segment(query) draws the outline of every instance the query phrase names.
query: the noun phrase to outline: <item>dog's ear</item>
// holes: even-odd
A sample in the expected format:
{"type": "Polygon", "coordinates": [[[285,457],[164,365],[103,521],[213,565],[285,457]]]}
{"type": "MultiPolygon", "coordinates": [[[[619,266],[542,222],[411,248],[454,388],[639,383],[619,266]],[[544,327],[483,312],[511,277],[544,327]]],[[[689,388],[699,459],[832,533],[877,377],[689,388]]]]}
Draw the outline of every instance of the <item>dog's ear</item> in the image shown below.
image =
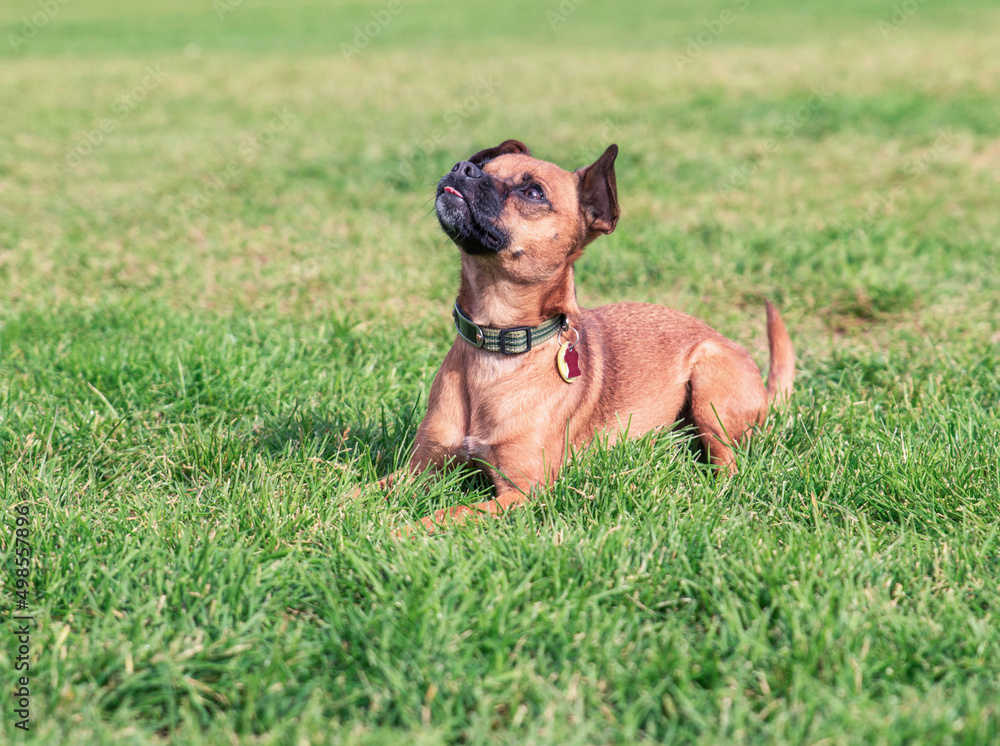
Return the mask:
{"type": "Polygon", "coordinates": [[[495,158],[507,154],[519,154],[530,155],[530,151],[524,144],[517,140],[509,139],[497,146],[482,150],[471,156],[468,161],[478,167],[495,158]]]}
{"type": "Polygon", "coordinates": [[[618,151],[618,145],[612,144],[594,164],[577,170],[580,205],[587,222],[588,231],[593,238],[598,233],[608,234],[614,231],[620,214],[618,203],[614,164],[618,151]]]}

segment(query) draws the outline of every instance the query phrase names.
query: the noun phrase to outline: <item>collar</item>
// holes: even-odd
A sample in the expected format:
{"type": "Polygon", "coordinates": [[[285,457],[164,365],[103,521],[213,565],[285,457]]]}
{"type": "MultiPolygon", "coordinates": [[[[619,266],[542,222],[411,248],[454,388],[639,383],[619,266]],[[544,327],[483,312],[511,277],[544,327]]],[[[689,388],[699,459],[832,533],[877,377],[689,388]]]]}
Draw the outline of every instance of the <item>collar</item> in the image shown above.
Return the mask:
{"type": "Polygon", "coordinates": [[[463,312],[456,301],[453,311],[454,322],[460,336],[475,347],[504,354],[519,354],[529,351],[535,345],[541,344],[557,334],[565,322],[564,314],[559,314],[534,327],[525,326],[506,328],[500,328],[477,325],[463,312]]]}

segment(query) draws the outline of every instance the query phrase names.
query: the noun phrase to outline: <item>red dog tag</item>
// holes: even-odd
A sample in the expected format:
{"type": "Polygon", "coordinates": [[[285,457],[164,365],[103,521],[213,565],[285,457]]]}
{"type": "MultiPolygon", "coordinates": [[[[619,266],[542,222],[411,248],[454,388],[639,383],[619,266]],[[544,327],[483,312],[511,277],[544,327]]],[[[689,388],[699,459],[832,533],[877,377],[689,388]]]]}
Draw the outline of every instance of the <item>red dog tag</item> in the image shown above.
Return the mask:
{"type": "Polygon", "coordinates": [[[581,376],[581,371],[579,367],[579,353],[571,347],[568,341],[562,344],[557,353],[557,368],[562,379],[568,383],[572,383],[575,378],[581,376]]]}

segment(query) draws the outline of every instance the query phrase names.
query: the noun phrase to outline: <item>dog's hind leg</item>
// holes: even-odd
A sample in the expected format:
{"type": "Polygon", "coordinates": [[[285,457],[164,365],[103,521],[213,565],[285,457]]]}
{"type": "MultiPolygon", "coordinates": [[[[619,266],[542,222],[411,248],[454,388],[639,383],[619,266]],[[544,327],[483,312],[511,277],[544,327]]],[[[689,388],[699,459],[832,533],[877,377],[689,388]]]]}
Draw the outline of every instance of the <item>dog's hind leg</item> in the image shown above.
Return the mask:
{"type": "Polygon", "coordinates": [[[692,355],[690,386],[690,417],[696,427],[701,444],[711,462],[733,473],[737,471],[733,446],[747,436],[753,426],[763,422],[767,411],[767,393],[759,369],[747,352],[736,344],[724,339],[709,339],[698,344],[692,355]]]}

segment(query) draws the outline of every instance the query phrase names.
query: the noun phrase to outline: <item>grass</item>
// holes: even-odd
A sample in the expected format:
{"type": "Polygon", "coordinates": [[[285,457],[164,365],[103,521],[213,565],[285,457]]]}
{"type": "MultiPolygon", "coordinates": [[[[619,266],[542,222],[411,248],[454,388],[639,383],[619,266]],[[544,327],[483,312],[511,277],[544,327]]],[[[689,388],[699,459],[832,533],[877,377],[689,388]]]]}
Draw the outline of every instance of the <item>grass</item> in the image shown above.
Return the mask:
{"type": "MultiPolygon", "coordinates": [[[[9,43],[42,6],[20,1],[0,18],[5,85],[0,95],[0,426],[4,629],[15,615],[15,505],[30,512],[31,732],[16,730],[11,696],[3,699],[2,743],[629,743],[984,744],[1000,738],[1000,436],[1000,253],[997,248],[1000,157],[1000,12],[989,3],[927,4],[892,27],[893,4],[752,2],[683,65],[677,59],[732,3],[582,3],[572,12],[526,2],[469,8],[405,2],[355,56],[340,48],[388,4],[229,3],[221,16],[210,3],[174,0],[151,7],[103,0],[63,5],[23,46],[9,43]],[[389,538],[393,525],[484,493],[483,484],[453,475],[413,494],[353,493],[404,462],[435,371],[448,346],[458,263],[430,213],[433,183],[455,160],[508,137],[520,137],[540,156],[576,168],[617,142],[622,222],[577,264],[582,304],[627,299],[664,303],[700,316],[765,360],[763,298],[782,308],[801,363],[796,398],[742,457],[739,476],[717,480],[669,433],[586,453],[536,503],[504,520],[403,543],[389,538]]],[[[16,646],[10,634],[0,646],[0,669],[13,687],[16,646]]]]}

